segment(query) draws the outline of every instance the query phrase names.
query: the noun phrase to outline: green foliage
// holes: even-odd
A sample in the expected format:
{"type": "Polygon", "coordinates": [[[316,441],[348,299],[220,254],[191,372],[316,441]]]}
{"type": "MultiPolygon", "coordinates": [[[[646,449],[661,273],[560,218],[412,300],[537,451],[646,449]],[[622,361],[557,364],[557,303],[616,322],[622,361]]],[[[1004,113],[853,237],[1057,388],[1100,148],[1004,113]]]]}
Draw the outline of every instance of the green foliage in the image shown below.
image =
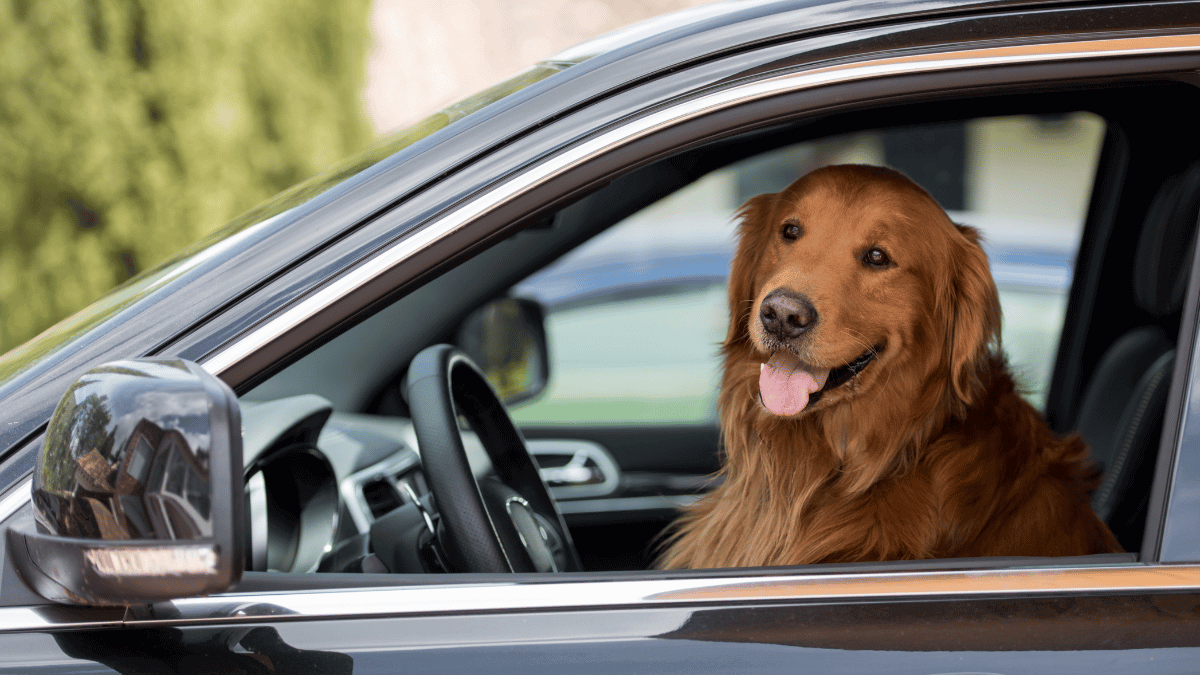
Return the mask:
{"type": "Polygon", "coordinates": [[[253,2],[117,0],[0,0],[0,255],[0,352],[14,347],[142,269],[148,268],[268,197],[364,146],[370,137],[360,102],[368,37],[369,0],[257,0],[253,2]]]}

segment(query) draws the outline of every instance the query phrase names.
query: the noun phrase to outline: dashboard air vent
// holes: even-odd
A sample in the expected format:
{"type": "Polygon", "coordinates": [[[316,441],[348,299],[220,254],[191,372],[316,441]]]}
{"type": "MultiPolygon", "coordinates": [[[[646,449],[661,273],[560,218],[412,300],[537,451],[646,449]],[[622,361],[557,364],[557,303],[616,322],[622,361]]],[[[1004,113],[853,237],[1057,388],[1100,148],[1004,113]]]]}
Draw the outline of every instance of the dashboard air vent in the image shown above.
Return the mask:
{"type": "Polygon", "coordinates": [[[393,484],[384,477],[363,483],[362,489],[364,498],[373,519],[377,519],[403,505],[403,501],[393,484]]]}

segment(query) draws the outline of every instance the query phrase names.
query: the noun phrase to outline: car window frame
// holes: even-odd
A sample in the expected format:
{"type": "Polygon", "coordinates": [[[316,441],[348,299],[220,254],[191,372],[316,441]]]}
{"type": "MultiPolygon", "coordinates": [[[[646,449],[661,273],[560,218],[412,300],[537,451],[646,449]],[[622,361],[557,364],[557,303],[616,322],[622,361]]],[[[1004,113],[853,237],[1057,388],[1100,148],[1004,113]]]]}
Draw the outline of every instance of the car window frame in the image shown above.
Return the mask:
{"type": "MultiPolygon", "coordinates": [[[[676,151],[687,141],[671,135],[693,121],[716,118],[761,101],[798,118],[837,100],[861,103],[891,96],[947,94],[987,81],[999,86],[1038,77],[1060,83],[1061,73],[1049,73],[1041,66],[1065,64],[1078,79],[1148,72],[1185,72],[1188,58],[1200,53],[1200,33],[1165,38],[1159,33],[1116,39],[987,47],[940,54],[888,55],[752,79],[685,99],[631,119],[543,160],[410,233],[347,272],[314,289],[275,316],[202,359],[203,367],[235,384],[248,380],[280,359],[278,353],[312,342],[341,317],[422,279],[446,264],[445,247],[462,250],[462,237],[481,243],[519,222],[512,206],[566,175],[591,170],[602,176],[618,152],[648,138],[676,151]],[[795,94],[815,91],[827,95],[795,112],[795,94]],[[984,69],[984,77],[958,78],[969,69],[984,69]],[[489,219],[503,221],[488,228],[474,226],[489,219]]],[[[1091,566],[1084,562],[1046,570],[993,567],[977,570],[907,571],[827,574],[798,572],[796,568],[738,571],[715,574],[709,570],[669,573],[636,573],[626,580],[524,579],[514,585],[487,579],[427,581],[437,587],[371,589],[382,593],[378,612],[428,611],[423,594],[447,596],[436,605],[445,609],[485,611],[496,607],[561,607],[566,602],[598,606],[651,603],[740,602],[758,599],[807,599],[942,596],[960,594],[1096,592],[1107,588],[1161,590],[1200,587],[1200,565],[1159,566],[1151,564],[1091,566]],[[561,596],[567,586],[577,588],[587,599],[565,601],[561,596]],[[536,598],[520,599],[533,588],[547,591],[536,598]],[[627,584],[628,592],[615,593],[618,583],[627,584]]],[[[362,595],[345,596],[365,589],[334,589],[305,594],[307,601],[289,593],[231,594],[173,602],[182,621],[205,621],[229,610],[231,598],[293,607],[298,615],[334,616],[375,612],[361,604],[362,595]]],[[[1178,359],[1168,412],[1183,418],[1183,380],[1179,371],[1193,372],[1200,364],[1189,350],[1189,359],[1178,359]]],[[[1195,338],[1200,255],[1193,264],[1184,334],[1195,338]]],[[[0,521],[24,504],[12,494],[29,493],[25,486],[3,499],[0,521]]],[[[1175,466],[1183,439],[1175,428],[1163,435],[1174,440],[1166,464],[1175,466]]],[[[1163,488],[1174,494],[1181,486],[1173,484],[1174,472],[1163,488]]],[[[1186,389],[1189,401],[1199,381],[1192,377],[1186,389]]]]}

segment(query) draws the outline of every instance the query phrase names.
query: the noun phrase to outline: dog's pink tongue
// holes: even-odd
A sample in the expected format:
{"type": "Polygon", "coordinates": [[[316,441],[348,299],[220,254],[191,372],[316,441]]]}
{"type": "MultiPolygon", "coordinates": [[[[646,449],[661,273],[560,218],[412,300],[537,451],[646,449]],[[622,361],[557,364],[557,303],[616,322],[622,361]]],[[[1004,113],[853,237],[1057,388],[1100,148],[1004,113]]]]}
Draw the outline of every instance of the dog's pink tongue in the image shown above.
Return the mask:
{"type": "Polygon", "coordinates": [[[797,414],[806,407],[811,393],[821,389],[829,373],[828,369],[811,369],[794,356],[786,352],[776,352],[767,363],[763,364],[760,369],[760,394],[762,402],[770,412],[780,416],[789,416],[797,414]]]}

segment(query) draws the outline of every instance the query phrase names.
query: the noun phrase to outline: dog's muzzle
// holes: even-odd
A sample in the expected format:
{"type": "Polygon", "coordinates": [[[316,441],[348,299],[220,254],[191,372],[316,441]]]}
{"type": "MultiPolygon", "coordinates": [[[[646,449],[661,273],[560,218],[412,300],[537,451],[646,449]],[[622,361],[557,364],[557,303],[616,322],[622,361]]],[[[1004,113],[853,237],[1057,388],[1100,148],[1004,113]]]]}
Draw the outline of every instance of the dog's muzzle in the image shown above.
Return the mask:
{"type": "Polygon", "coordinates": [[[825,393],[850,381],[867,367],[883,350],[883,345],[876,345],[852,361],[840,367],[831,370],[823,387],[810,395],[809,404],[815,403],[825,393]]]}

